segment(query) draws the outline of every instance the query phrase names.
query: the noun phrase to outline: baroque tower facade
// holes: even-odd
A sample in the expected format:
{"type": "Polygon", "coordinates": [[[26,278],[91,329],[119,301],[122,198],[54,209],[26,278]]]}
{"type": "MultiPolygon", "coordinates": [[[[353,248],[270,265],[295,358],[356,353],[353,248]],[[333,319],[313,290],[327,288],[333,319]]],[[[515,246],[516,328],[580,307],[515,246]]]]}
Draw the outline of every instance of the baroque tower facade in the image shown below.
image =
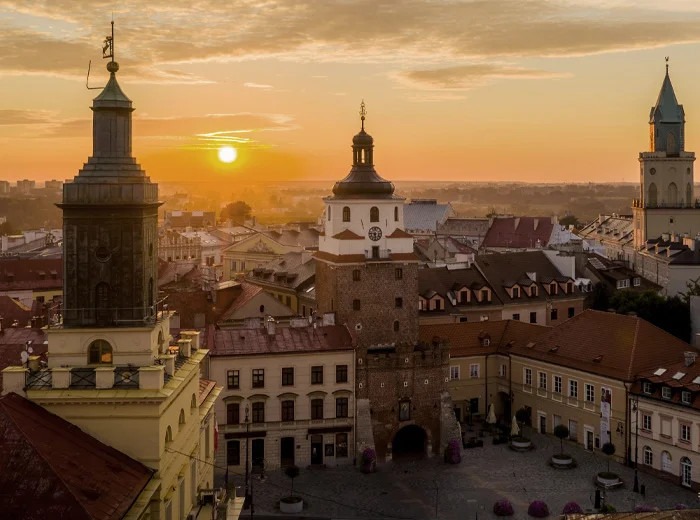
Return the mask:
{"type": "Polygon", "coordinates": [[[319,313],[334,316],[335,324],[345,324],[356,337],[356,453],[360,454],[367,448],[375,449],[378,456],[387,460],[400,453],[441,453],[449,440],[459,438],[458,427],[447,388],[449,377],[449,353],[446,345],[437,343],[426,344],[419,341],[418,318],[418,258],[414,255],[413,237],[404,230],[403,198],[396,195],[394,185],[377,174],[374,165],[374,140],[365,130],[364,102],[360,111],[362,128],[352,141],[353,162],[350,173],[333,186],[333,195],[325,198],[325,229],[319,240],[319,250],[316,254],[316,295],[319,313]]]}
{"type": "Polygon", "coordinates": [[[141,326],[156,315],[157,283],[157,222],[159,202],[157,184],[151,182],[132,155],[132,101],[123,93],[116,78],[119,65],[113,61],[108,64],[109,80],[103,91],[93,101],[93,153],[73,181],[63,185],[63,201],[58,205],[63,211],[64,251],[64,301],[63,322],[65,327],[129,325],[141,326]]]}
{"type": "Polygon", "coordinates": [[[649,120],[649,151],[639,153],[640,171],[640,195],[633,203],[634,227],[634,241],[635,249],[644,246],[647,240],[659,238],[664,233],[694,236],[700,231],[700,207],[694,193],[694,169],[695,154],[685,150],[685,113],[682,105],[678,103],[670,78],[667,63],[665,76],[655,105],[651,108],[649,120]]]}

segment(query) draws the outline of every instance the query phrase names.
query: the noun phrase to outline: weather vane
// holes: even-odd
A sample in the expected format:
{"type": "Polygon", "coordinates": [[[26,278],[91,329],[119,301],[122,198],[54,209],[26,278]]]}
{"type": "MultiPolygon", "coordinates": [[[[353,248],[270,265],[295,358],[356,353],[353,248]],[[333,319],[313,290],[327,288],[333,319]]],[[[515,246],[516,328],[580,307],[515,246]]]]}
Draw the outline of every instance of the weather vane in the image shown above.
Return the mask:
{"type": "Polygon", "coordinates": [[[667,56],[665,57],[666,67],[666,71],[668,74],[669,66],[669,56],[667,56]]]}
{"type": "Polygon", "coordinates": [[[106,36],[103,43],[103,59],[111,58],[111,61],[114,62],[114,49],[113,45],[114,39],[114,22],[112,19],[111,24],[111,35],[106,36]]]}
{"type": "MultiPolygon", "coordinates": [[[[112,16],[111,27],[111,35],[106,36],[103,42],[102,53],[103,51],[103,59],[112,59],[107,65],[107,70],[113,74],[119,70],[119,66],[114,59],[114,21],[112,16]]],[[[102,87],[89,87],[89,78],[91,67],[91,60],[88,66],[88,70],[86,80],[86,88],[89,90],[96,90],[104,88],[102,87]]]]}
{"type": "Polygon", "coordinates": [[[364,130],[364,124],[366,117],[367,112],[364,100],[362,100],[360,109],[359,113],[361,117],[362,127],[363,132],[364,130]]]}

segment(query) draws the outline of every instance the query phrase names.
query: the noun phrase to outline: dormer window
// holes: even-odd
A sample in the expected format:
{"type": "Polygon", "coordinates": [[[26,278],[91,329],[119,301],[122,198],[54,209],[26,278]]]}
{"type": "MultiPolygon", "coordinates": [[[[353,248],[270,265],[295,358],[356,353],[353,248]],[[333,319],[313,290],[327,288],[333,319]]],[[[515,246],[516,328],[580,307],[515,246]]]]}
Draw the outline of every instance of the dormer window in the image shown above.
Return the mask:
{"type": "Polygon", "coordinates": [[[370,222],[379,222],[379,211],[377,207],[372,207],[370,210],[370,222]]]}
{"type": "Polygon", "coordinates": [[[671,399],[672,395],[672,391],[670,387],[663,387],[662,390],[662,398],[667,399],[671,399]]]}
{"type": "Polygon", "coordinates": [[[633,284],[635,287],[639,287],[641,285],[641,281],[640,277],[635,277],[633,280],[633,284]]]}
{"type": "Polygon", "coordinates": [[[646,381],[642,383],[642,389],[643,393],[647,394],[651,394],[652,392],[652,386],[650,382],[646,381]]]}
{"type": "Polygon", "coordinates": [[[682,403],[686,404],[690,404],[691,402],[691,392],[687,391],[682,391],[681,398],[682,403]]]}
{"type": "Polygon", "coordinates": [[[566,292],[569,293],[573,293],[574,291],[574,286],[573,282],[569,281],[566,285],[566,292]]]}
{"type": "Polygon", "coordinates": [[[460,302],[463,303],[468,303],[469,301],[469,291],[465,289],[464,289],[460,291],[460,302]]]}
{"type": "Polygon", "coordinates": [[[550,294],[553,295],[557,295],[558,293],[558,286],[556,282],[552,282],[550,285],[550,294]]]}
{"type": "Polygon", "coordinates": [[[349,207],[345,206],[343,209],[342,218],[343,222],[350,222],[351,218],[351,212],[349,207]]]}
{"type": "Polygon", "coordinates": [[[486,289],[482,289],[480,292],[480,302],[489,301],[490,301],[489,295],[489,291],[486,289]]]}
{"type": "Polygon", "coordinates": [[[514,286],[512,290],[512,298],[517,299],[515,298],[520,298],[520,289],[518,286],[514,286]]]}

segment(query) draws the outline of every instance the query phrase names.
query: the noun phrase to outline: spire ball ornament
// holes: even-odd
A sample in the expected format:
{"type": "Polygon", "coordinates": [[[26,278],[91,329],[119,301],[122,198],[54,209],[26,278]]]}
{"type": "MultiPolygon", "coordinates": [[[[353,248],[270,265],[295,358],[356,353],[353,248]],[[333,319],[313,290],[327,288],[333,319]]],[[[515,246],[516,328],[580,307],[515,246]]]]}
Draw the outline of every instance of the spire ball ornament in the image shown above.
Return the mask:
{"type": "Polygon", "coordinates": [[[119,65],[117,62],[113,61],[109,62],[108,63],[106,67],[107,69],[110,73],[116,73],[119,69],[119,65]]]}

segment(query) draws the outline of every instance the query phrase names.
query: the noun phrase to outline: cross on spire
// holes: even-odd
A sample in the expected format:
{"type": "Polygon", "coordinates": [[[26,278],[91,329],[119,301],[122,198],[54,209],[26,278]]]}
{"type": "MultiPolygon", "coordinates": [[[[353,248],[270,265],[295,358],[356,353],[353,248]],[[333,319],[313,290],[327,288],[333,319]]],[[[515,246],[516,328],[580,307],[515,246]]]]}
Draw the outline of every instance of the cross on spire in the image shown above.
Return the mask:
{"type": "Polygon", "coordinates": [[[360,109],[359,113],[361,117],[362,131],[364,131],[364,124],[366,117],[367,112],[364,100],[362,100],[360,109]]]}
{"type": "Polygon", "coordinates": [[[669,56],[667,56],[665,57],[666,67],[666,74],[668,74],[669,68],[669,56]]]}

